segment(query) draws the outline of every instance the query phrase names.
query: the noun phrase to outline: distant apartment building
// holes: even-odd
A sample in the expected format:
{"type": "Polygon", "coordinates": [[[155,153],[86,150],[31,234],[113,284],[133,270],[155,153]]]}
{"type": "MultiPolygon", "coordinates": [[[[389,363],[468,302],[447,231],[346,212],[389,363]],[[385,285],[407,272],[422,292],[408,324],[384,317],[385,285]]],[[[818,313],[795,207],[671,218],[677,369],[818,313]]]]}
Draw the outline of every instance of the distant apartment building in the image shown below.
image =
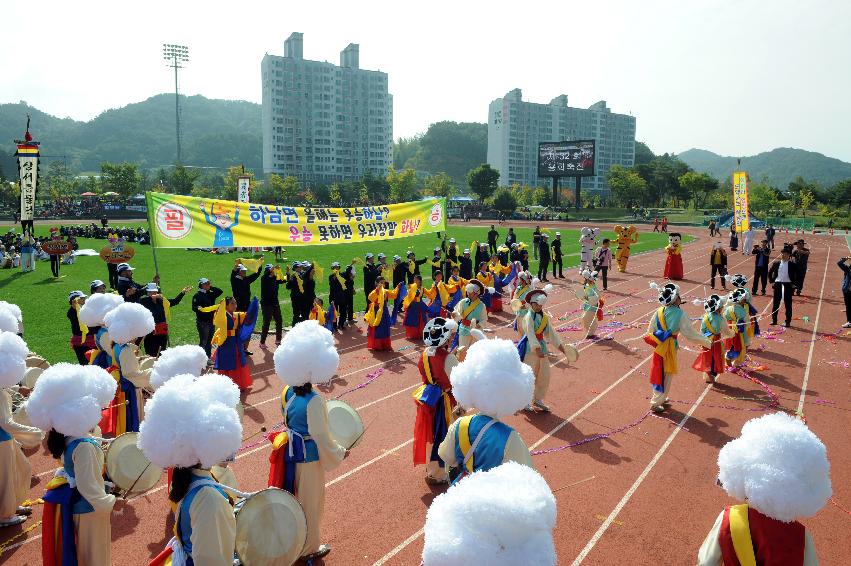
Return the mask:
{"type": "Polygon", "coordinates": [[[392,133],[393,117],[392,96],[388,91],[388,77],[386,73],[359,69],[359,45],[350,43],[340,54],[340,64],[307,60],[303,56],[303,33],[292,33],[284,45],[284,57],[266,54],[262,61],[262,104],[263,174],[295,175],[306,183],[324,183],[359,178],[368,171],[382,175],[392,163],[392,133]]]}
{"type": "MultiPolygon", "coordinates": [[[[531,186],[551,186],[551,178],[539,178],[537,174],[537,156],[539,142],[592,139],[596,140],[596,176],[582,178],[582,192],[610,193],[606,180],[606,173],[614,163],[629,167],[633,166],[635,154],[635,120],[634,116],[612,113],[604,101],[597,102],[587,109],[568,107],[568,95],[560,95],[547,104],[522,101],[520,89],[514,89],[501,98],[494,100],[489,106],[488,145],[488,163],[500,172],[500,185],[511,186],[514,182],[531,186]]],[[[572,187],[576,181],[572,179],[561,179],[561,187],[572,187]]]]}

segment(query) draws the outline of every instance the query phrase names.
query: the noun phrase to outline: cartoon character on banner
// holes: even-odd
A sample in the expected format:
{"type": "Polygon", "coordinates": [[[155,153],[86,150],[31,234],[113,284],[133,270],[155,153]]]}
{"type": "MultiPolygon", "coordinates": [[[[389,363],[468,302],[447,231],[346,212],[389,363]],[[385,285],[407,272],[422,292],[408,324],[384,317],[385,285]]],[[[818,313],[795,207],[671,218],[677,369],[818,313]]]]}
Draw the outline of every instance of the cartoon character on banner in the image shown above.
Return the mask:
{"type": "Polygon", "coordinates": [[[684,272],[683,269],[683,262],[681,254],[682,249],[681,240],[681,234],[676,232],[669,233],[669,244],[665,249],[667,253],[666,261],[664,271],[664,278],[670,280],[682,280],[684,272]]]}
{"type": "Polygon", "coordinates": [[[596,238],[600,233],[600,228],[593,228],[583,227],[581,230],[581,235],[579,241],[581,247],[580,262],[580,271],[587,269],[593,269],[593,253],[596,243],[596,238]]]}
{"type": "Polygon", "coordinates": [[[215,227],[215,237],[213,243],[213,248],[230,247],[234,247],[234,239],[232,229],[234,226],[238,225],[239,207],[235,207],[235,211],[221,203],[212,202],[210,214],[207,211],[205,205],[202,201],[198,207],[204,215],[207,223],[215,227]],[[231,212],[233,212],[233,216],[231,219],[231,212]]]}
{"type": "Polygon", "coordinates": [[[615,257],[618,267],[618,272],[625,272],[629,258],[631,245],[638,242],[638,230],[633,226],[624,227],[617,224],[614,229],[616,235],[617,249],[616,247],[615,257]]]}

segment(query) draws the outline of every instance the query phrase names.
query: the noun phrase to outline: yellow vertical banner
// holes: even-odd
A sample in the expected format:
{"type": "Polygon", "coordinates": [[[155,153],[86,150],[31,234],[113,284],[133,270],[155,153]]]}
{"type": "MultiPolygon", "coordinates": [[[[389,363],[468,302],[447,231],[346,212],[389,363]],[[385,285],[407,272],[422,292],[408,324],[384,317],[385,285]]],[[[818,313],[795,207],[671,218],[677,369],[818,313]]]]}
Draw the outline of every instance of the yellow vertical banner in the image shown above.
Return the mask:
{"type": "Polygon", "coordinates": [[[442,198],[431,198],[420,201],[374,206],[362,206],[343,208],[277,206],[149,192],[146,196],[153,245],[162,248],[216,248],[223,247],[306,246],[386,240],[446,231],[446,201],[442,198]]]}
{"type": "Polygon", "coordinates": [[[749,219],[749,209],[748,190],[749,180],[746,172],[741,171],[733,173],[733,193],[734,215],[734,224],[736,232],[745,232],[750,230],[749,219]]]}

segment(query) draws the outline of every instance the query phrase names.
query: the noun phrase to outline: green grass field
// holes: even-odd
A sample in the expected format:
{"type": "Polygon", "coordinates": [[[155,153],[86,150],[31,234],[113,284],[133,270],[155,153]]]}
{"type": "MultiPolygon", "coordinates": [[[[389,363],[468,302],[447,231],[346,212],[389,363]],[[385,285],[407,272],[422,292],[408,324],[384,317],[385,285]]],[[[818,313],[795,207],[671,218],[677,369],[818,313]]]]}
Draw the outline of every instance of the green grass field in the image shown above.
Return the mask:
{"type": "MultiPolygon", "coordinates": [[[[25,338],[31,349],[53,362],[76,360],[69,347],[70,329],[66,314],[68,308],[67,297],[70,291],[79,289],[88,294],[90,281],[97,278],[108,282],[107,265],[98,257],[77,257],[75,265],[63,265],[60,279],[52,278],[49,262],[39,261],[36,271],[24,274],[17,270],[0,270],[0,299],[17,304],[21,307],[24,316],[25,338]]],[[[184,286],[195,286],[200,277],[209,277],[215,286],[222,288],[226,294],[230,293],[229,273],[239,253],[215,255],[199,251],[173,250],[158,250],[157,254],[163,292],[170,298],[184,286]]],[[[391,241],[355,244],[289,248],[284,255],[289,260],[314,260],[325,268],[325,279],[317,282],[317,293],[327,296],[328,287],[327,277],[332,260],[347,265],[353,257],[363,257],[367,252],[404,255],[409,248],[415,251],[418,258],[431,257],[433,249],[441,241],[433,234],[391,241]]],[[[194,315],[191,311],[191,297],[186,297],[181,304],[173,308],[170,326],[171,344],[197,343],[194,315]]],[[[151,247],[135,245],[136,255],[131,263],[136,268],[135,279],[141,283],[147,282],[155,274],[151,247]]],[[[450,226],[449,236],[457,238],[460,248],[468,247],[473,240],[486,240],[487,227],[450,226]]],[[[579,261],[578,230],[562,230],[565,267],[577,266],[579,261]]],[[[640,241],[632,247],[632,254],[659,248],[667,244],[667,235],[642,232],[640,241]]],[[[292,317],[287,290],[281,288],[283,319],[287,325],[292,317]]],[[[80,249],[91,248],[99,251],[106,244],[104,240],[79,239],[80,249]]],[[[517,228],[518,240],[532,244],[532,229],[517,228]]],[[[365,301],[362,291],[355,295],[355,311],[364,311],[365,301]]],[[[37,226],[37,234],[47,234],[48,226],[37,226]]],[[[274,253],[266,253],[267,263],[274,263],[274,253]]],[[[507,232],[507,227],[498,227],[502,240],[507,232]]],[[[256,281],[251,287],[259,295],[260,282],[256,281]]],[[[362,271],[358,269],[357,284],[362,285],[362,271]]],[[[610,231],[605,231],[599,241],[604,237],[614,237],[610,231]]],[[[532,260],[530,268],[537,270],[537,261],[532,260]]],[[[551,239],[556,230],[550,229],[551,239]]],[[[131,222],[117,223],[130,226],[131,222]]]]}

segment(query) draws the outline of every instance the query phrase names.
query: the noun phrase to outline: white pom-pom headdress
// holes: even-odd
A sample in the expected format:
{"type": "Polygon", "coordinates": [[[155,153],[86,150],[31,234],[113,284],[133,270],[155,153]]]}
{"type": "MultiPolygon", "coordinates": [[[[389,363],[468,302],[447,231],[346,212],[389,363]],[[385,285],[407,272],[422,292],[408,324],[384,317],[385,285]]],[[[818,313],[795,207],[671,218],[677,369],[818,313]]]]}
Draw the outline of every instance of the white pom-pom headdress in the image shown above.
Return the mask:
{"type": "Polygon", "coordinates": [[[534,385],[534,376],[530,367],[521,361],[516,347],[512,341],[501,339],[478,340],[470,346],[464,360],[452,369],[450,377],[455,398],[464,407],[476,409],[483,413],[496,418],[510,415],[520,410],[532,401],[534,385]]]}
{"type": "Polygon", "coordinates": [[[659,303],[665,306],[673,304],[680,291],[679,286],[672,283],[667,283],[663,286],[659,286],[656,282],[651,281],[649,285],[650,287],[658,292],[658,298],[659,303]]]}
{"type": "Polygon", "coordinates": [[[550,284],[546,284],[543,288],[535,289],[531,291],[526,295],[525,299],[528,304],[533,302],[543,306],[547,302],[548,296],[552,291],[554,287],[550,284]]]}
{"type": "Polygon", "coordinates": [[[111,339],[117,344],[126,344],[153,332],[155,325],[153,317],[150,311],[141,305],[134,303],[124,303],[109,311],[104,318],[104,323],[108,330],[111,339]]]}
{"type": "Polygon", "coordinates": [[[120,295],[109,293],[99,293],[93,295],[87,299],[85,303],[80,309],[79,317],[81,322],[90,328],[104,325],[104,317],[113,309],[124,303],[123,299],[120,295]]]}
{"type": "Polygon", "coordinates": [[[206,366],[208,357],[202,347],[194,345],[181,345],[165,349],[154,363],[150,379],[150,383],[155,390],[160,387],[171,378],[177,375],[188,374],[199,377],[206,366]]]}
{"type": "Polygon", "coordinates": [[[5,301],[0,301],[0,312],[5,312],[15,320],[14,329],[12,329],[12,325],[8,323],[8,317],[5,317],[6,321],[0,328],[0,330],[23,334],[23,318],[21,310],[19,306],[5,301]]]}
{"type": "Polygon", "coordinates": [[[587,280],[596,281],[598,277],[598,272],[587,268],[580,271],[580,275],[587,280]]]}
{"type": "Polygon", "coordinates": [[[0,309],[0,332],[5,333],[17,334],[18,332],[19,324],[14,315],[8,310],[0,309]]]}
{"type": "Polygon", "coordinates": [[[0,332],[0,388],[5,388],[10,387],[20,382],[23,378],[26,371],[26,361],[29,351],[27,344],[16,333],[10,332],[0,332]]]}
{"type": "Polygon", "coordinates": [[[84,436],[96,426],[102,417],[101,411],[111,403],[114,397],[117,385],[115,379],[103,369],[95,365],[83,366],[66,363],[59,363],[48,368],[41,374],[26,404],[28,414],[33,425],[45,431],[53,429],[66,436],[84,436]]]}
{"type": "Polygon", "coordinates": [[[473,564],[487,564],[491,566],[511,566],[522,564],[554,566],[557,560],[552,534],[557,515],[555,498],[546,482],[537,471],[514,462],[508,462],[488,471],[474,473],[436,498],[428,510],[424,531],[423,566],[467,566],[473,564]]]}
{"type": "Polygon", "coordinates": [[[321,383],[329,381],[336,373],[339,365],[339,355],[335,346],[333,335],[315,320],[307,320],[297,324],[285,335],[281,344],[276,350],[273,357],[276,375],[289,386],[299,386],[309,383],[321,383]]]}
{"type": "Polygon", "coordinates": [[[0,310],[8,310],[15,318],[19,322],[23,322],[22,312],[19,306],[15,304],[4,301],[0,301],[0,310]]]}
{"type": "Polygon", "coordinates": [[[470,280],[465,289],[467,294],[474,293],[478,293],[479,296],[484,295],[485,291],[485,287],[480,281],[476,279],[470,280]]]}
{"type": "Polygon", "coordinates": [[[803,422],[785,413],[774,413],[750,420],[743,426],[741,436],[729,442],[720,450],[718,458],[719,473],[718,478],[724,489],[730,496],[747,501],[749,505],[761,513],[777,520],[787,522],[814,515],[825,505],[832,493],[829,464],[824,444],[803,422]]]}
{"type": "Polygon", "coordinates": [[[171,379],[156,391],[145,407],[145,418],[140,427],[138,446],[152,463],[161,467],[191,467],[199,464],[204,468],[209,468],[226,460],[237,452],[242,440],[242,426],[235,405],[239,395],[237,387],[224,376],[211,375],[195,378],[190,375],[180,375],[171,379]]]}

